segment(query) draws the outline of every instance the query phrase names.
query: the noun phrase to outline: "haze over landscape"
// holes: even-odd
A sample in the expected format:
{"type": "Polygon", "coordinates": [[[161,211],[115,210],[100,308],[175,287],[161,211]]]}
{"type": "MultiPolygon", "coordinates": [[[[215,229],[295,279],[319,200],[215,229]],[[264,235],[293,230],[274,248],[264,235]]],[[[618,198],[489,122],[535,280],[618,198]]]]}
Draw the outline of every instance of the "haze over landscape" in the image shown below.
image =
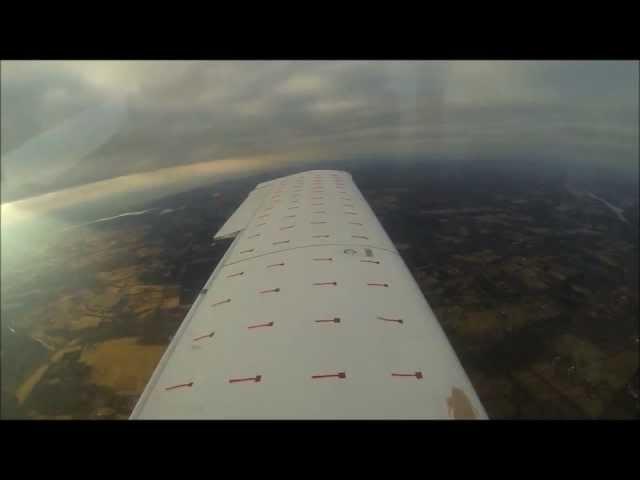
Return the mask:
{"type": "MultiPolygon", "coordinates": [[[[264,163],[334,160],[353,158],[432,158],[510,158],[511,162],[537,160],[584,169],[597,166],[632,177],[638,173],[638,67],[636,62],[478,62],[179,62],[2,62],[2,107],[3,202],[124,176],[122,188],[140,188],[140,184],[170,182],[175,167],[233,159],[225,169],[245,171],[264,163]],[[155,176],[128,178],[131,174],[156,172],[155,176]]],[[[222,171],[202,165],[181,175],[219,175],[222,171]]],[[[95,185],[98,190],[108,192],[113,183],[95,185]]]]}

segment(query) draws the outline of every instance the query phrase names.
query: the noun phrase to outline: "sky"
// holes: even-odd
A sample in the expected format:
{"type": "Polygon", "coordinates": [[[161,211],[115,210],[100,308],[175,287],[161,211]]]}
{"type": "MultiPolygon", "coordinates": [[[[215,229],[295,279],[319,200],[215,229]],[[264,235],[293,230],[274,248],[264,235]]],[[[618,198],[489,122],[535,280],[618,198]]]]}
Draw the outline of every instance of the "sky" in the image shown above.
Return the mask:
{"type": "Polygon", "coordinates": [[[570,164],[581,170],[597,166],[629,176],[638,176],[638,62],[609,61],[578,62],[558,61],[421,61],[224,61],[59,61],[1,62],[1,134],[3,211],[58,209],[91,198],[154,187],[187,187],[195,182],[307,161],[376,157],[401,158],[479,158],[501,157],[516,162],[533,157],[570,164]]]}

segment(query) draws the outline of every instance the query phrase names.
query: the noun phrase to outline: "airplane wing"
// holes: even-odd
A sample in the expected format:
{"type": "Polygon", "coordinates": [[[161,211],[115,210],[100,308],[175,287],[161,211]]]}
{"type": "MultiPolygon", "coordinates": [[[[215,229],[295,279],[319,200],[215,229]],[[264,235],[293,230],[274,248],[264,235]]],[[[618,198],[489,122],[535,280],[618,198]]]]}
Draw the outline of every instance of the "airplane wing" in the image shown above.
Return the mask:
{"type": "Polygon", "coordinates": [[[414,278],[347,171],[313,170],[259,184],[220,230],[215,238],[236,237],[204,286],[168,348],[133,411],[131,419],[487,419],[487,415],[471,383],[414,278]]]}

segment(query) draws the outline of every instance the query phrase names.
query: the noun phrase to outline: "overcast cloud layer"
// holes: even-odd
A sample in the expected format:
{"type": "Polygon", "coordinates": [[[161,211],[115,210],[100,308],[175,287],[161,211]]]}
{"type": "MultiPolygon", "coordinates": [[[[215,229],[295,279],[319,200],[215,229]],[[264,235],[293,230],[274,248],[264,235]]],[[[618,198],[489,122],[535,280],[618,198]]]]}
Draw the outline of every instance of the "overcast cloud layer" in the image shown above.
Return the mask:
{"type": "Polygon", "coordinates": [[[630,62],[169,62],[1,62],[1,134],[3,202],[125,175],[203,162],[266,158],[286,162],[307,159],[338,159],[369,155],[396,158],[407,155],[429,158],[435,156],[457,158],[509,156],[516,160],[537,157],[588,166],[598,164],[637,177],[638,157],[638,63],[630,62]]]}

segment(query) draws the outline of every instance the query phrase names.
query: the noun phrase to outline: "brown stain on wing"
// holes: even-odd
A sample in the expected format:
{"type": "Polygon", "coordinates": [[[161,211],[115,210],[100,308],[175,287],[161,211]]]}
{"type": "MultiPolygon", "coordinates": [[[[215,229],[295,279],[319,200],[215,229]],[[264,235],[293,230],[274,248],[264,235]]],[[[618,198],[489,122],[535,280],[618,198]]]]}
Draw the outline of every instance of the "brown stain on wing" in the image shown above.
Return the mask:
{"type": "Polygon", "coordinates": [[[448,410],[451,417],[455,419],[475,419],[477,418],[470,401],[464,391],[456,387],[453,387],[450,395],[447,399],[448,410]]]}

